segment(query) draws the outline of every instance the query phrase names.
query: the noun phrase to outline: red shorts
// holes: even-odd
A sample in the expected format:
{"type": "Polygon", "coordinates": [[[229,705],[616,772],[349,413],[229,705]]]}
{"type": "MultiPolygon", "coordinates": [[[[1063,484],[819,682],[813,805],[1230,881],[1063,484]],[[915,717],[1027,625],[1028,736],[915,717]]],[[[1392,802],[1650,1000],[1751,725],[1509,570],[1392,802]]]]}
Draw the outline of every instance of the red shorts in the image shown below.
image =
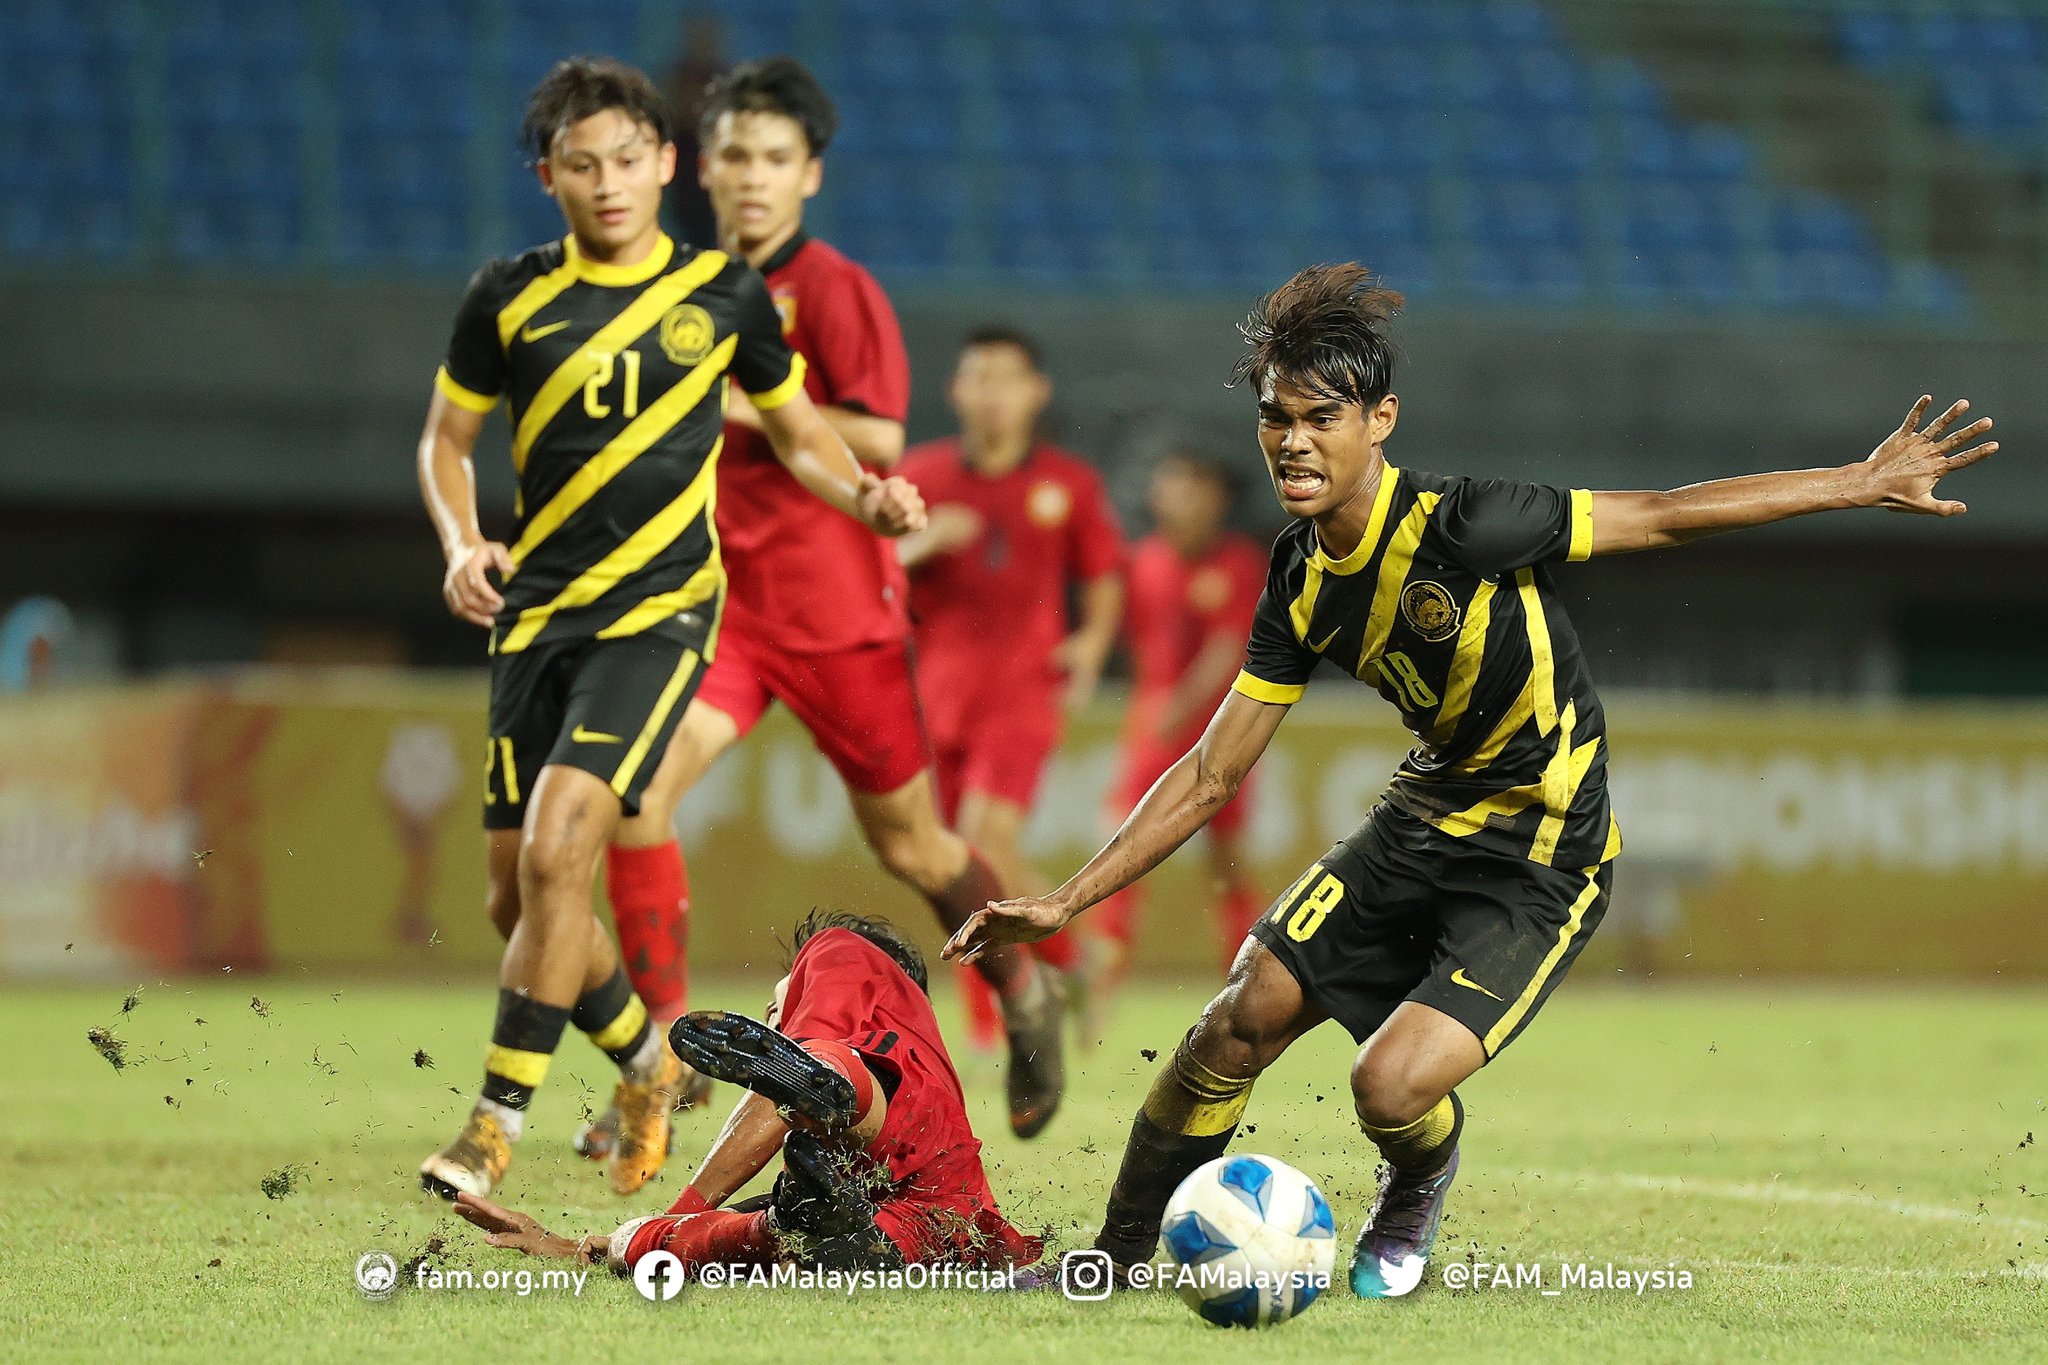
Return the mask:
{"type": "Polygon", "coordinates": [[[720,635],[714,658],[696,698],[730,716],[742,737],[751,731],[774,700],[781,700],[810,732],[816,744],[852,790],[868,794],[892,793],[930,765],[930,750],[919,711],[907,641],[886,641],[831,653],[793,654],[727,626],[720,635]]]}
{"type": "Polygon", "coordinates": [[[1065,720],[1055,699],[1048,704],[963,715],[949,730],[933,732],[934,769],[943,816],[949,824],[955,823],[963,794],[974,790],[1030,811],[1046,765],[1061,741],[1065,720]]]}
{"type": "MultiPolygon", "coordinates": [[[[1111,818],[1119,821],[1131,811],[1161,776],[1187,753],[1201,732],[1196,731],[1187,745],[1163,743],[1155,739],[1126,738],[1120,759],[1119,773],[1112,790],[1116,808],[1111,818]]],[[[1248,814],[1252,777],[1248,774],[1235,797],[1208,821],[1206,828],[1223,835],[1235,835],[1242,831],[1248,814]]]]}

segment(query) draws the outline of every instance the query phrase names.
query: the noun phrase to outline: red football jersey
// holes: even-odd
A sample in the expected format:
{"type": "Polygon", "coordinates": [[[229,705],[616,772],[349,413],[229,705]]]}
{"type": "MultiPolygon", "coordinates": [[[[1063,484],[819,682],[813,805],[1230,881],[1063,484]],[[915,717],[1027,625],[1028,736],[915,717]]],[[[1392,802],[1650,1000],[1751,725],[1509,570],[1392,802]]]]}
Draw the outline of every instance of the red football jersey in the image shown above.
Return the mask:
{"type": "MultiPolygon", "coordinates": [[[[1204,553],[1189,561],[1158,534],[1143,538],[1133,549],[1127,579],[1124,631],[1134,666],[1134,690],[1138,700],[1162,699],[1173,691],[1190,665],[1211,639],[1221,634],[1240,647],[1249,636],[1257,603],[1268,573],[1268,554],[1252,537],[1227,531],[1204,553]]],[[[1227,679],[1214,700],[1219,704],[1230,683],[1227,679]]],[[[1204,723],[1214,705],[1203,709],[1204,723]]]]}
{"type": "Polygon", "coordinates": [[[956,438],[924,443],[907,453],[901,472],[919,488],[928,507],[962,504],[981,518],[981,533],[974,543],[924,562],[914,577],[912,596],[921,689],[929,711],[948,696],[966,705],[980,683],[993,684],[1005,701],[1044,700],[1064,681],[1051,655],[1070,630],[1067,600],[1068,585],[1118,570],[1124,548],[1118,521],[1099,474],[1080,457],[1048,444],[1038,444],[1015,470],[994,479],[975,473],[965,463],[956,438]]]}
{"type": "MultiPolygon", "coordinates": [[[[754,638],[797,653],[826,653],[904,637],[907,629],[905,579],[892,545],[812,495],[782,466],[764,435],[728,424],[718,474],[716,523],[729,584],[725,619],[754,638]]],[[[763,270],[790,345],[809,361],[804,388],[815,403],[856,409],[898,422],[905,420],[909,401],[909,365],[897,318],[885,294],[869,273],[827,244],[798,233],[763,270]]]]}
{"type": "Polygon", "coordinates": [[[885,1172],[890,1188],[886,1200],[906,1200],[931,1209],[933,1228],[975,1259],[1029,1264],[1038,1254],[1037,1242],[1018,1233],[999,1212],[980,1159],[981,1146],[966,1115],[962,1089],[943,1042],[930,999],[892,958],[866,939],[846,929],[832,927],[807,940],[792,965],[779,1028],[793,1039],[829,1039],[849,1045],[884,1083],[889,1108],[881,1130],[864,1150],[864,1157],[885,1172]]]}

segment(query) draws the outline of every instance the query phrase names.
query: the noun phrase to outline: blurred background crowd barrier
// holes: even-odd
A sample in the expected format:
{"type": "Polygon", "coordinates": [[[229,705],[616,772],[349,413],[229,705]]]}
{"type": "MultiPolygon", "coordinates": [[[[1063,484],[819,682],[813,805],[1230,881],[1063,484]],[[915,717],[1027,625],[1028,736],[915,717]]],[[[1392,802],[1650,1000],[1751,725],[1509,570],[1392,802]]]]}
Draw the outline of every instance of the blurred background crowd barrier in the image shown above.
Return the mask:
{"type": "MultiPolygon", "coordinates": [[[[0,887],[0,972],[27,978],[264,970],[402,974],[495,964],[500,946],[482,913],[480,691],[469,678],[295,676],[47,695],[0,709],[0,887]]],[[[1616,800],[1626,844],[1614,910],[1587,956],[1592,970],[1641,977],[1794,975],[1992,982],[2048,979],[2048,921],[2038,912],[2048,872],[2048,708],[1914,706],[1872,713],[1820,706],[1683,703],[1630,693],[1611,706],[1616,800]]],[[[686,803],[680,824],[692,871],[694,962],[710,970],[773,968],[797,908],[820,904],[888,913],[936,947],[928,914],[863,850],[840,784],[804,734],[779,712],[686,803]]],[[[1248,844],[1258,874],[1272,894],[1357,824],[1407,745],[1362,692],[1354,701],[1304,703],[1261,764],[1248,844]]],[[[1112,697],[1078,719],[1047,781],[1026,846],[1045,872],[1063,876],[1101,842],[1119,713],[1112,697]]],[[[1200,859],[1183,854],[1156,874],[1138,956],[1152,969],[1201,972],[1214,963],[1200,859]]]]}

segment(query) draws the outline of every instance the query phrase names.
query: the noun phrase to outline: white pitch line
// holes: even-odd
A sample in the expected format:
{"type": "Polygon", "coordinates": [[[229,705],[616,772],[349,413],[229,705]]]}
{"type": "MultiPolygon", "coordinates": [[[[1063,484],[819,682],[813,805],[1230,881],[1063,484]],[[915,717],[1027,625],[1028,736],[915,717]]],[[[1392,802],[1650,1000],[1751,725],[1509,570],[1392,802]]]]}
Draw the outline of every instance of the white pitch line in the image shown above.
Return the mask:
{"type": "MultiPolygon", "coordinates": [[[[1817,1189],[1774,1182],[1767,1183],[1703,1180],[1625,1172],[1586,1171],[1521,1172],[1518,1177],[1539,1178],[1566,1183],[1608,1185],[1660,1193],[1692,1195],[1767,1203],[1793,1203],[1857,1209],[1928,1221],[1994,1225],[2029,1231],[2048,1232],[2048,1220],[1995,1212],[1964,1209],[1947,1205],[1907,1202],[1857,1191],[1817,1189]]],[[[1502,1178],[1519,1178],[1504,1172],[1502,1178]]]]}

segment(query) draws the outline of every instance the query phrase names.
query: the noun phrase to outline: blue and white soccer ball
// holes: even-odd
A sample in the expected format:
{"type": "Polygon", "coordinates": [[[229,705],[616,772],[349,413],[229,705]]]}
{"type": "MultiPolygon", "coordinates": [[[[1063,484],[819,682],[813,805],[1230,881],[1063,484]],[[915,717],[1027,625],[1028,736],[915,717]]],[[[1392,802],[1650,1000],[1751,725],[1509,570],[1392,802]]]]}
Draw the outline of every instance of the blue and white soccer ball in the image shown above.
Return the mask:
{"type": "Polygon", "coordinates": [[[1260,1327],[1285,1321],[1305,1310],[1329,1286],[1335,1262],[1334,1223],[1329,1203],[1311,1179],[1290,1165],[1268,1156],[1242,1155],[1221,1157],[1202,1166],[1185,1179],[1166,1206],[1162,1238],[1173,1262],[1176,1292],[1204,1319],[1223,1326],[1260,1327]]]}

